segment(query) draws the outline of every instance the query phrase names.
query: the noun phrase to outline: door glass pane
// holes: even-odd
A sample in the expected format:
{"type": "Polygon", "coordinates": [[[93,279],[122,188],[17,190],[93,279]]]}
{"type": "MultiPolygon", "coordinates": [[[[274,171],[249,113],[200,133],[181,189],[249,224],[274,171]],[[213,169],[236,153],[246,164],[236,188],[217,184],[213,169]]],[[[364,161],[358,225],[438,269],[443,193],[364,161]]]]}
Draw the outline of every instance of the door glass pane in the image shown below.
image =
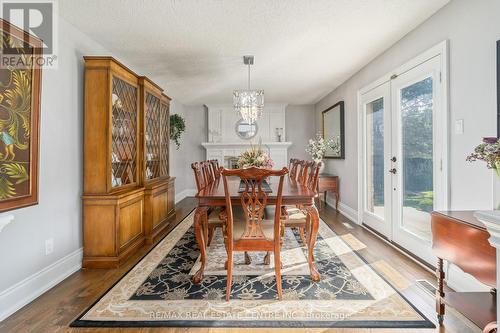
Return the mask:
{"type": "Polygon", "coordinates": [[[137,171],[136,167],[137,151],[136,133],[137,125],[137,88],[116,77],[113,77],[112,100],[112,168],[111,181],[113,187],[118,187],[122,185],[131,184],[136,182],[135,176],[137,171]]]}
{"type": "Polygon", "coordinates": [[[161,145],[160,129],[161,125],[160,120],[160,114],[161,110],[160,99],[153,94],[147,93],[146,97],[144,121],[145,125],[144,146],[146,166],[145,176],[147,180],[158,178],[160,175],[160,156],[161,150],[160,143],[161,145]]]}
{"type": "Polygon", "coordinates": [[[402,225],[408,231],[422,238],[430,239],[431,232],[430,223],[430,213],[433,209],[433,85],[432,76],[423,80],[401,89],[400,103],[402,131],[402,182],[403,207],[402,225]]]}
{"type": "Polygon", "coordinates": [[[365,177],[366,181],[366,210],[384,219],[384,129],[384,103],[383,98],[381,98],[366,104],[366,158],[366,173],[365,177]]]}

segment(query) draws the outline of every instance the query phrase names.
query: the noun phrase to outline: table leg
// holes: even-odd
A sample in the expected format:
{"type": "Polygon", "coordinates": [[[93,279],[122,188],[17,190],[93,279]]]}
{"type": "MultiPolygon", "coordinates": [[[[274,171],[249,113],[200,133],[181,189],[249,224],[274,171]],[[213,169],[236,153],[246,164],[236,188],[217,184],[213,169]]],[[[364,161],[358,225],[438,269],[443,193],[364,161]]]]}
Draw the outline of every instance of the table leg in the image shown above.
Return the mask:
{"type": "Polygon", "coordinates": [[[208,208],[206,207],[197,207],[194,217],[194,222],[195,234],[198,245],[200,252],[200,260],[201,266],[199,270],[193,275],[192,279],[193,283],[200,283],[203,277],[203,272],[205,267],[206,261],[206,237],[208,226],[208,214],[207,216],[208,208]]]}
{"type": "Polygon", "coordinates": [[[306,206],[305,208],[308,214],[309,218],[309,228],[307,237],[308,249],[308,262],[311,274],[312,280],[316,282],[320,280],[320,275],[316,269],[314,265],[314,248],[318,233],[319,227],[319,217],[318,210],[313,206],[306,206]]]}
{"type": "Polygon", "coordinates": [[[438,263],[436,271],[436,275],[438,284],[435,296],[436,298],[436,310],[437,314],[438,322],[440,326],[443,324],[445,311],[444,292],[444,279],[445,275],[443,269],[443,259],[438,258],[438,263]]]}
{"type": "Polygon", "coordinates": [[[338,207],[339,202],[340,198],[340,195],[338,191],[336,193],[336,211],[339,212],[338,207]]]}

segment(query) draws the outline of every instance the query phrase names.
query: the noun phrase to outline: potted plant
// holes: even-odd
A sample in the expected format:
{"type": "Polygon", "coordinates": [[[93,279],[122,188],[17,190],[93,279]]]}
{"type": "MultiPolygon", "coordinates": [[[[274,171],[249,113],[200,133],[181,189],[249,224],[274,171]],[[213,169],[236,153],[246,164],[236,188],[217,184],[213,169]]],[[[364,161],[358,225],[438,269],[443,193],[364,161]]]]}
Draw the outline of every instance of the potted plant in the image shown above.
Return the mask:
{"type": "Polygon", "coordinates": [[[494,193],[495,209],[500,210],[500,140],[495,137],[484,137],[482,143],[475,147],[473,152],[467,156],[466,161],[473,162],[479,160],[486,162],[486,168],[493,169],[495,173],[494,182],[494,193]]]}
{"type": "MultiPolygon", "coordinates": [[[[325,140],[321,134],[322,133],[317,133],[315,139],[310,139],[307,147],[306,152],[310,154],[312,159],[317,163],[322,161],[326,151],[329,149],[333,150],[333,152],[337,154],[340,153],[340,148],[339,137],[333,139],[333,138],[325,140]]],[[[323,163],[320,169],[320,174],[325,167],[323,163]]]]}
{"type": "Polygon", "coordinates": [[[181,135],[185,130],[185,121],[183,117],[177,114],[173,114],[171,115],[170,116],[170,139],[173,140],[176,145],[176,147],[177,151],[180,147],[181,141],[180,143],[181,135]]]}

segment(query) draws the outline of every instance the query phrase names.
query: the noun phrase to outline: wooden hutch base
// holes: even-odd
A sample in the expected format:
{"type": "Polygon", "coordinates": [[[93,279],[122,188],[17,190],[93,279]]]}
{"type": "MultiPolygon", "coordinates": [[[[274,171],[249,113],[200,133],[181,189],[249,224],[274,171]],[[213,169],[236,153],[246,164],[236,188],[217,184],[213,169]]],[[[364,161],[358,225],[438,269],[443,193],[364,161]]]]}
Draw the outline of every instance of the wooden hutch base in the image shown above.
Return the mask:
{"type": "Polygon", "coordinates": [[[169,176],[169,112],[170,98],[164,94],[162,89],[146,77],[139,76],[111,57],[85,57],[84,166],[83,221],[83,268],[110,268],[117,267],[146,243],[152,243],[168,225],[170,219],[175,213],[175,199],[174,178],[169,176]]]}

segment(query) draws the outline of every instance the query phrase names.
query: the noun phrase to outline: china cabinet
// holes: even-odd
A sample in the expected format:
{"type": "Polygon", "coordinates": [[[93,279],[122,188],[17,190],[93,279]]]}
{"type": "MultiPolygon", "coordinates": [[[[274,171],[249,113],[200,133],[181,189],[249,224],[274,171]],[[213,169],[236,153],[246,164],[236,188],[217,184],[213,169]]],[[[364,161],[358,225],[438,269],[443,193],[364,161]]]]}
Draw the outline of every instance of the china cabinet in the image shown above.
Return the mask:
{"type": "Polygon", "coordinates": [[[175,213],[174,198],[175,197],[173,180],[169,176],[168,158],[169,148],[169,112],[170,98],[162,93],[162,89],[145,77],[140,77],[141,97],[141,105],[144,110],[142,119],[144,131],[143,141],[144,161],[143,165],[144,175],[144,184],[145,206],[144,223],[146,239],[146,243],[152,243],[155,237],[159,235],[168,224],[168,220],[175,213]]]}
{"type": "Polygon", "coordinates": [[[173,198],[175,194],[174,187],[174,179],[168,174],[168,140],[169,98],[163,94],[162,89],[145,77],[141,77],[111,57],[93,57],[85,57],[84,144],[83,240],[84,248],[83,267],[116,267],[146,242],[152,242],[167,225],[175,210],[173,198]]]}

